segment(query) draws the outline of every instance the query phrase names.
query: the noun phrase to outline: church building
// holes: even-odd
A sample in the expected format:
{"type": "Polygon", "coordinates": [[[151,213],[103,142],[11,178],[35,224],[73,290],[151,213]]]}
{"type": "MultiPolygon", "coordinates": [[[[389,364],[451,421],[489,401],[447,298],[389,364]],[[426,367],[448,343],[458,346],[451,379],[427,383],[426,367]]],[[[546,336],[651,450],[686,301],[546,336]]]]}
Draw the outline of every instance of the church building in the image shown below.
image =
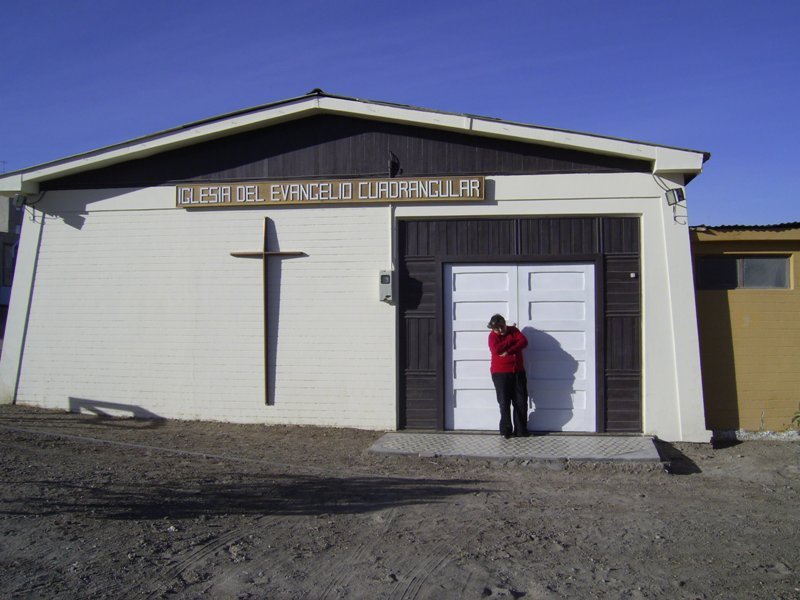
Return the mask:
{"type": "Polygon", "coordinates": [[[710,156],[703,152],[475,116],[332,95],[316,90],[307,95],[235,112],[0,176],[0,194],[25,210],[0,367],[0,402],[103,414],[275,424],[301,424],[382,430],[497,431],[498,411],[489,371],[488,319],[499,312],[526,335],[530,431],[647,434],[669,441],[709,441],[705,426],[685,189],[710,156]]]}

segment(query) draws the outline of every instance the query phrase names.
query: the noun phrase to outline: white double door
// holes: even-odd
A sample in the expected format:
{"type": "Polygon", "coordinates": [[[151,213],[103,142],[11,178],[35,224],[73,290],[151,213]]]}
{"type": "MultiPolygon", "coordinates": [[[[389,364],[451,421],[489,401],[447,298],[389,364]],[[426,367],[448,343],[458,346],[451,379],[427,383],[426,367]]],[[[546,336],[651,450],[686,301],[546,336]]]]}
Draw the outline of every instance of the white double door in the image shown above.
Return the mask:
{"type": "Polygon", "coordinates": [[[499,421],[499,413],[490,371],[487,322],[494,313],[502,314],[510,325],[516,323],[529,342],[524,354],[529,396],[528,430],[596,432],[595,352],[595,297],[594,264],[543,264],[501,265],[485,264],[481,265],[445,265],[444,282],[445,366],[445,428],[460,430],[497,430],[499,421]]]}

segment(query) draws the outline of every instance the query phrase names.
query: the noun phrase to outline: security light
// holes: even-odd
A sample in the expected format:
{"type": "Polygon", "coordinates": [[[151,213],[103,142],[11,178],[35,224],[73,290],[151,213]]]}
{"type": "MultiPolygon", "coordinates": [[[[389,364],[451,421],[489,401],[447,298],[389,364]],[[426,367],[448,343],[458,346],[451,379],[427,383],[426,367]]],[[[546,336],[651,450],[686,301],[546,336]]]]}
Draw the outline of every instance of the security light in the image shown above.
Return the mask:
{"type": "Polygon", "coordinates": [[[668,206],[673,206],[681,202],[685,201],[685,191],[681,188],[674,189],[666,190],[666,198],[668,206]]]}

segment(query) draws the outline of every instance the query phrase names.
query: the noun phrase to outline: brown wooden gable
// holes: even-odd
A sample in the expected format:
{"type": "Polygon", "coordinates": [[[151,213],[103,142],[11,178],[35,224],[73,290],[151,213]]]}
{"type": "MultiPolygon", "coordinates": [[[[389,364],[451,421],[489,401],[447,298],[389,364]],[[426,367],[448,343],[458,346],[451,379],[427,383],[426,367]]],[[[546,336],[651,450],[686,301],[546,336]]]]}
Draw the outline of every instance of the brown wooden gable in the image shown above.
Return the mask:
{"type": "Polygon", "coordinates": [[[179,183],[306,178],[388,177],[390,152],[400,160],[401,176],[495,175],[615,172],[650,172],[648,162],[428,128],[334,115],[317,115],[157,154],[149,157],[42,182],[42,190],[68,189],[138,187],[179,183]]]}

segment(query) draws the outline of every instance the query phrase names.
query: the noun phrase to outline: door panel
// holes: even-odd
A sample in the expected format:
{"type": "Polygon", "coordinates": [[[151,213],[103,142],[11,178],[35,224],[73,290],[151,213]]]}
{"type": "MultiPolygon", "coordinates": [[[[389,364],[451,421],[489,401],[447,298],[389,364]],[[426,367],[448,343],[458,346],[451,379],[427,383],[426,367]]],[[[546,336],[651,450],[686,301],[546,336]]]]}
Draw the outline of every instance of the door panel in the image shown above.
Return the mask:
{"type": "Polygon", "coordinates": [[[486,326],[491,315],[497,313],[516,316],[517,304],[517,274],[515,265],[444,265],[444,297],[446,338],[445,357],[445,378],[447,388],[445,396],[445,429],[496,429],[499,419],[493,384],[490,375],[490,357],[487,345],[489,331],[486,326]]]}
{"type": "Polygon", "coordinates": [[[528,339],[530,344],[524,353],[532,411],[529,415],[529,429],[548,431],[596,431],[595,356],[595,305],[594,266],[589,264],[544,265],[519,265],[518,271],[519,326],[528,339]]]}
{"type": "Polygon", "coordinates": [[[497,430],[499,416],[495,394],[489,371],[490,361],[486,323],[493,313],[503,314],[509,323],[516,323],[530,343],[524,354],[530,397],[529,429],[552,431],[595,431],[596,398],[595,385],[594,266],[589,264],[542,265],[445,265],[444,279],[445,358],[445,429],[497,430]]]}

